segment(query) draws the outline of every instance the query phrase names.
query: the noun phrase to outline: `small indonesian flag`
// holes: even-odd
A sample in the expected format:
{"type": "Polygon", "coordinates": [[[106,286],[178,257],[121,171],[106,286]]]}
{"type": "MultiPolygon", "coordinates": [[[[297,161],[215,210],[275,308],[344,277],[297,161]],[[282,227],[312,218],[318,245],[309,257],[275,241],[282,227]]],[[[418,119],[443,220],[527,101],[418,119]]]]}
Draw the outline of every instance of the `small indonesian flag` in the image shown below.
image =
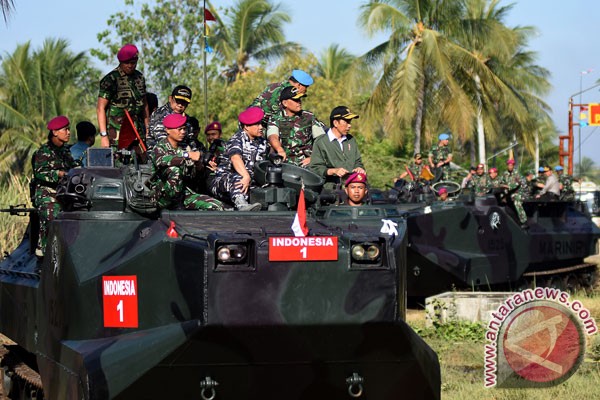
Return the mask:
{"type": "Polygon", "coordinates": [[[296,237],[305,237],[308,233],[308,229],[306,225],[306,210],[304,192],[304,187],[302,187],[300,193],[298,203],[297,212],[293,223],[291,227],[296,237]]]}

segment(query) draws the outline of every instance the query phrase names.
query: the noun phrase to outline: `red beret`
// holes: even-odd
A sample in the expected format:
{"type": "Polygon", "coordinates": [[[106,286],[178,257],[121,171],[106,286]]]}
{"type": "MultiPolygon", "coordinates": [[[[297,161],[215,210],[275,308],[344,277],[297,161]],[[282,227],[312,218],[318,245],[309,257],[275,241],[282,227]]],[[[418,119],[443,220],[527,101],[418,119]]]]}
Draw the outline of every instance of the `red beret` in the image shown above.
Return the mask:
{"type": "Polygon", "coordinates": [[[60,115],[50,120],[47,124],[47,128],[50,130],[58,130],[70,125],[70,123],[69,119],[65,116],[60,115]]]}
{"type": "Polygon", "coordinates": [[[514,165],[515,164],[515,160],[514,159],[510,159],[508,160],[507,161],[507,165],[512,165],[510,164],[514,165]]]}
{"type": "Polygon", "coordinates": [[[186,116],[182,114],[173,113],[168,115],[163,119],[163,125],[168,129],[176,129],[186,124],[187,118],[186,116]]]}
{"type": "Polygon", "coordinates": [[[484,164],[481,163],[477,165],[477,169],[482,168],[483,169],[485,167],[484,164]]]}
{"type": "Polygon", "coordinates": [[[240,113],[238,119],[241,124],[246,125],[251,125],[259,123],[263,119],[264,115],[263,110],[259,107],[250,107],[240,113]]]}
{"type": "Polygon", "coordinates": [[[448,193],[448,192],[447,188],[443,187],[444,188],[440,188],[438,192],[439,195],[446,193],[448,193]]]}
{"type": "Polygon", "coordinates": [[[220,132],[222,132],[222,128],[220,122],[216,121],[214,121],[205,126],[204,133],[206,133],[210,130],[217,130],[220,132]]]}
{"type": "Polygon", "coordinates": [[[491,168],[490,168],[488,172],[490,173],[493,172],[498,172],[497,168],[493,167],[491,168]]]}
{"type": "Polygon", "coordinates": [[[354,172],[349,176],[345,182],[346,187],[347,186],[352,183],[356,182],[358,183],[362,183],[366,185],[367,181],[367,177],[366,174],[361,173],[357,172],[354,172]]]}
{"type": "Polygon", "coordinates": [[[121,62],[127,61],[132,59],[138,56],[138,50],[136,46],[132,44],[125,44],[119,51],[117,55],[118,61],[121,62]]]}

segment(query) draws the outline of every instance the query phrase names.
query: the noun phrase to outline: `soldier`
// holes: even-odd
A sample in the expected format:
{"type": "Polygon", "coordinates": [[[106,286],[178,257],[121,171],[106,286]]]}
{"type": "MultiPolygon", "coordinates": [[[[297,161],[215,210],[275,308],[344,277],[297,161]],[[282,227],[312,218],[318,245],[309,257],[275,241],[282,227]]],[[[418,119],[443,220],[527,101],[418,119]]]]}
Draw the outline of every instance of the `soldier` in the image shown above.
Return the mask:
{"type": "Polygon", "coordinates": [[[302,110],[302,97],[306,97],[306,94],[300,92],[295,87],[289,86],[282,90],[280,96],[281,110],[273,114],[268,122],[267,137],[271,148],[289,162],[298,166],[305,166],[309,164],[314,140],[318,137],[325,134],[324,125],[318,121],[312,112],[302,110]]]}
{"type": "Polygon", "coordinates": [[[421,177],[424,166],[422,162],[422,153],[416,153],[413,158],[412,162],[405,166],[405,171],[400,174],[399,176],[394,179],[394,183],[401,179],[403,179],[407,176],[410,176],[412,181],[419,182],[424,179],[421,177]]]}
{"type": "Polygon", "coordinates": [[[472,180],[473,176],[477,173],[477,167],[473,166],[471,166],[467,175],[463,179],[461,183],[461,187],[462,189],[467,188],[472,180]]]}
{"type": "Polygon", "coordinates": [[[49,224],[58,214],[61,210],[60,204],[56,200],[56,189],[60,180],[65,176],[70,169],[80,165],[78,161],[74,160],[68,148],[65,144],[69,142],[70,136],[70,120],[64,116],[58,116],[47,122],[48,134],[48,141],[35,152],[32,162],[33,172],[33,179],[31,183],[33,196],[32,203],[37,208],[40,219],[40,242],[38,246],[38,251],[44,251],[46,244],[49,224]]]}
{"type": "Polygon", "coordinates": [[[129,111],[135,125],[142,138],[149,124],[149,117],[146,93],[146,84],[144,76],[136,68],[138,60],[138,49],[133,44],[127,44],[120,49],[117,55],[119,66],[101,79],[96,110],[101,139],[101,147],[108,147],[116,144],[122,121],[125,116],[125,110],[129,111]]]}
{"type": "Polygon", "coordinates": [[[259,96],[255,98],[251,105],[251,106],[260,107],[265,114],[263,122],[266,127],[271,116],[280,110],[280,92],[286,87],[291,86],[297,89],[299,93],[306,93],[309,86],[313,84],[313,78],[307,73],[301,70],[293,70],[291,75],[287,81],[269,84],[266,88],[259,96]]]}
{"type": "Polygon", "coordinates": [[[72,156],[74,160],[79,160],[83,166],[87,166],[87,155],[86,153],[87,149],[95,144],[96,127],[92,123],[88,121],[81,121],[76,125],[77,137],[77,143],[70,147],[70,151],[72,156]]]}
{"type": "MultiPolygon", "coordinates": [[[[155,145],[167,136],[163,121],[166,116],[173,113],[184,115],[186,110],[190,103],[192,98],[192,93],[191,89],[183,85],[178,85],[173,90],[166,103],[155,110],[150,119],[150,123],[148,135],[146,141],[149,153],[155,145]]],[[[188,120],[186,124],[186,136],[178,145],[190,151],[203,151],[205,146],[194,140],[194,135],[192,127],[188,120]]]]}
{"type": "Polygon", "coordinates": [[[437,170],[441,169],[441,176],[440,180],[448,180],[448,172],[452,159],[452,155],[451,151],[449,147],[449,141],[450,135],[446,133],[443,133],[438,136],[439,141],[437,145],[434,145],[430,151],[428,158],[429,160],[430,167],[437,170]]]}
{"type": "Polygon", "coordinates": [[[471,188],[473,192],[474,192],[476,196],[483,196],[488,193],[489,187],[488,180],[488,176],[484,172],[484,168],[485,168],[484,164],[478,164],[477,166],[475,175],[473,175],[467,187],[471,188]]]}
{"type": "Polygon", "coordinates": [[[502,182],[501,178],[498,175],[498,171],[496,167],[493,167],[489,169],[488,174],[489,174],[488,185],[489,190],[500,188],[504,188],[506,187],[502,182]]]}
{"type": "Polygon", "coordinates": [[[523,202],[531,198],[531,182],[534,176],[533,171],[528,171],[525,176],[515,175],[510,178],[507,185],[510,195],[510,199],[512,200],[520,222],[523,229],[528,229],[527,220],[527,216],[523,206],[523,202]]]}
{"type": "Polygon", "coordinates": [[[506,185],[510,185],[511,182],[519,182],[521,177],[519,173],[515,170],[515,161],[514,159],[510,159],[508,160],[507,161],[507,169],[502,175],[501,179],[502,183],[506,185]]]}
{"type": "Polygon", "coordinates": [[[444,202],[448,200],[448,190],[444,187],[438,191],[438,201],[444,202]]]}
{"type": "Polygon", "coordinates": [[[560,184],[556,175],[555,176],[549,166],[544,167],[544,174],[546,179],[544,184],[538,182],[537,187],[543,189],[536,195],[536,199],[540,199],[550,201],[558,200],[560,196],[560,184]]]}
{"type": "Polygon", "coordinates": [[[201,155],[200,151],[185,151],[178,145],[185,139],[187,117],[182,114],[173,113],[164,118],[163,123],[167,133],[167,137],[159,142],[153,149],[153,176],[151,180],[151,186],[155,191],[159,208],[197,210],[223,210],[223,204],[209,196],[196,193],[190,188],[190,181],[194,178],[201,155]]]}
{"type": "Polygon", "coordinates": [[[316,174],[325,178],[327,189],[333,189],[336,185],[340,183],[340,179],[350,173],[355,172],[366,174],[356,140],[349,133],[351,126],[351,121],[360,117],[353,113],[345,106],[338,106],[333,109],[330,115],[330,128],[326,135],[322,135],[315,140],[309,169],[316,174]]]}
{"type": "Polygon", "coordinates": [[[555,170],[558,176],[560,187],[560,200],[569,201],[575,201],[575,192],[573,188],[573,181],[574,181],[573,177],[564,173],[564,168],[561,166],[556,166],[555,170]]]}
{"type": "Polygon", "coordinates": [[[352,206],[361,206],[365,204],[365,199],[368,193],[367,182],[367,177],[365,173],[356,172],[351,174],[348,178],[345,183],[345,192],[347,196],[346,204],[352,206]]]}
{"type": "Polygon", "coordinates": [[[255,163],[266,159],[269,152],[268,142],[262,135],[263,130],[262,121],[265,113],[258,107],[251,107],[240,113],[238,118],[241,127],[227,143],[225,148],[225,152],[219,163],[215,176],[211,184],[211,193],[218,198],[232,202],[239,211],[258,211],[261,207],[260,203],[248,204],[248,191],[252,188],[255,163]]]}

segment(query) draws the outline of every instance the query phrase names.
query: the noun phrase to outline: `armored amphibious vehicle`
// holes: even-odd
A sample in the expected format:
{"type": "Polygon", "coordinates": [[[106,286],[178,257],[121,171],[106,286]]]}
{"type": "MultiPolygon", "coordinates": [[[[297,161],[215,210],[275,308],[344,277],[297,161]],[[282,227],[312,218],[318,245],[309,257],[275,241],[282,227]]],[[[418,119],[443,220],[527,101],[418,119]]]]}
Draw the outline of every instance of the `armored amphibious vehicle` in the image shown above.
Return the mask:
{"type": "MultiPolygon", "coordinates": [[[[558,287],[567,290],[591,289],[596,281],[596,264],[585,263],[584,258],[597,253],[596,243],[600,236],[600,230],[578,202],[556,201],[549,202],[532,200],[523,203],[528,217],[527,227],[523,229],[512,206],[495,193],[480,198],[467,193],[461,193],[458,184],[439,182],[438,187],[447,187],[454,195],[452,200],[444,202],[435,201],[435,196],[422,196],[415,202],[398,202],[401,210],[406,211],[408,239],[407,262],[407,288],[409,297],[424,297],[450,290],[515,290],[534,285],[558,287]]],[[[393,193],[391,201],[388,194],[387,200],[395,203],[398,197],[393,193]]]]}
{"type": "Polygon", "coordinates": [[[65,210],[50,224],[48,243],[43,259],[33,255],[38,232],[31,228],[18,248],[0,263],[0,331],[14,342],[1,348],[5,393],[12,399],[159,399],[170,398],[232,399],[277,398],[284,399],[347,398],[384,399],[440,399],[440,372],[437,356],[404,321],[406,284],[406,223],[396,205],[364,206],[360,215],[347,206],[319,206],[320,178],[300,168],[259,164],[257,173],[265,184],[250,196],[263,204],[263,212],[234,212],[156,211],[143,182],[150,176],[146,166],[96,166],[92,162],[90,167],[71,170],[57,192],[65,210]],[[306,188],[308,237],[296,238],[290,229],[302,180],[306,188]],[[383,218],[394,232],[381,233],[383,218]],[[326,210],[335,209],[341,217],[326,210]]]}

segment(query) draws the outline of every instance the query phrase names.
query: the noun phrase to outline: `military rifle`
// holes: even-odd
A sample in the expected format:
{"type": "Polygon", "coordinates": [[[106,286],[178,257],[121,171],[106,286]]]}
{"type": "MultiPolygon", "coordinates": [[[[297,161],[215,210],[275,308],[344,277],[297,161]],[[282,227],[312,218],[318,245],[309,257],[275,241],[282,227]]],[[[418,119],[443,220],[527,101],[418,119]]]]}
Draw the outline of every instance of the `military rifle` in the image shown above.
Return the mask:
{"type": "Polygon", "coordinates": [[[10,205],[8,209],[0,209],[0,212],[5,213],[9,213],[10,215],[25,216],[32,212],[37,212],[37,208],[26,208],[26,204],[20,204],[16,205],[10,205]]]}

